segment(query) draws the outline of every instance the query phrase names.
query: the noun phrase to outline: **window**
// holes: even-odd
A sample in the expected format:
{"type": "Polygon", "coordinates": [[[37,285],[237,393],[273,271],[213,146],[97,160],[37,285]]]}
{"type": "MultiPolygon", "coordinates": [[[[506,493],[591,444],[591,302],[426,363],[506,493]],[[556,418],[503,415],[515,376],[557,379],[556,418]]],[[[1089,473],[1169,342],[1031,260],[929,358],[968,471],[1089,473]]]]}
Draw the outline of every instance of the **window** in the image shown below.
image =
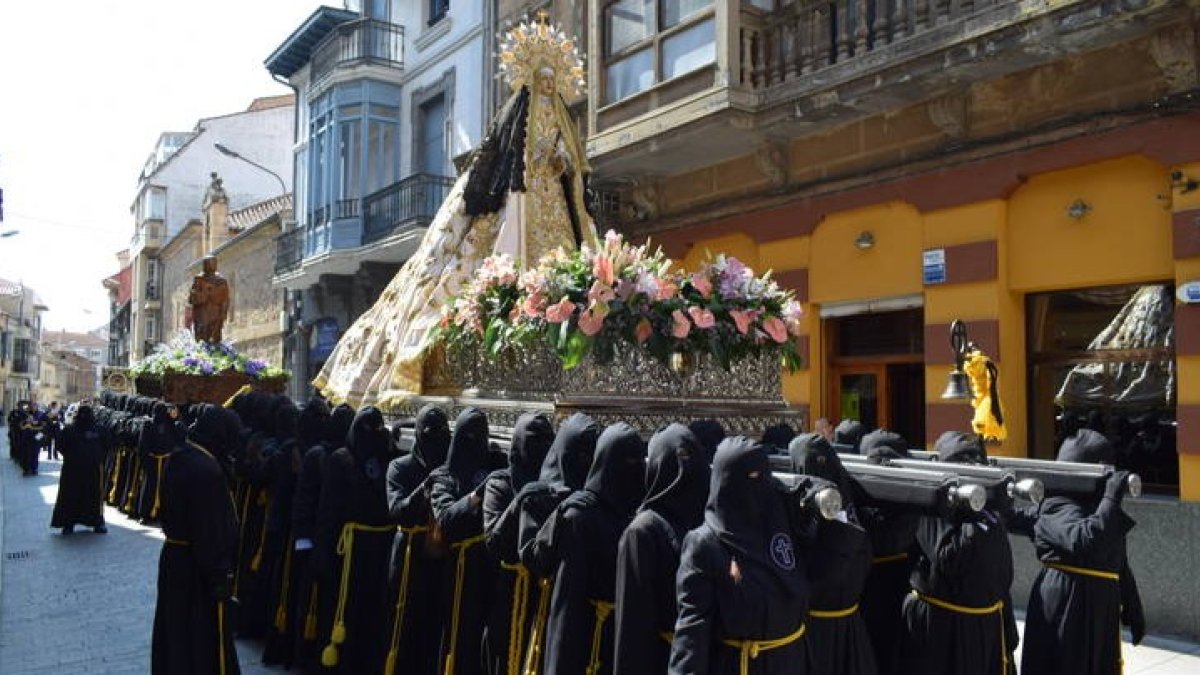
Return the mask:
{"type": "Polygon", "coordinates": [[[142,209],[141,215],[143,220],[165,220],[166,194],[165,189],[156,187],[152,187],[143,193],[141,205],[142,209]]]}
{"type": "Polygon", "coordinates": [[[428,0],[428,14],[427,25],[431,26],[442,20],[447,14],[449,10],[450,0],[428,0]]]}
{"type": "Polygon", "coordinates": [[[159,281],[159,260],[154,258],[147,259],[145,296],[147,300],[156,300],[160,299],[159,290],[160,286],[159,281]]]}
{"type": "Polygon", "coordinates": [[[13,342],[14,349],[13,362],[13,371],[17,373],[28,373],[30,368],[29,358],[30,356],[30,340],[22,338],[16,338],[13,342]]]}
{"type": "Polygon", "coordinates": [[[360,195],[362,153],[361,118],[342,119],[339,125],[339,145],[340,199],[345,200],[359,199],[360,195]]]}
{"type": "Polygon", "coordinates": [[[398,122],[370,118],[368,126],[367,144],[368,148],[368,182],[367,189],[368,195],[397,181],[398,177],[398,122]]]}
{"type": "Polygon", "coordinates": [[[605,72],[605,100],[611,104],[645,90],[657,83],[691,73],[715,62],[715,23],[712,0],[618,0],[608,4],[604,10],[606,67],[605,72]]]}
{"type": "Polygon", "coordinates": [[[1083,426],[1103,433],[1116,445],[1118,466],[1139,473],[1149,490],[1169,493],[1177,491],[1178,473],[1175,427],[1176,378],[1173,333],[1174,287],[1168,283],[1083,289],[1031,295],[1027,299],[1027,332],[1029,367],[1030,448],[1034,457],[1053,459],[1064,437],[1083,426]]]}
{"type": "Polygon", "coordinates": [[[146,342],[153,343],[158,341],[157,318],[152,315],[146,316],[146,342]]]}
{"type": "Polygon", "coordinates": [[[447,136],[446,131],[447,121],[446,94],[438,94],[421,104],[419,110],[419,123],[416,154],[418,172],[439,176],[448,175],[448,154],[446,146],[447,136]]]}

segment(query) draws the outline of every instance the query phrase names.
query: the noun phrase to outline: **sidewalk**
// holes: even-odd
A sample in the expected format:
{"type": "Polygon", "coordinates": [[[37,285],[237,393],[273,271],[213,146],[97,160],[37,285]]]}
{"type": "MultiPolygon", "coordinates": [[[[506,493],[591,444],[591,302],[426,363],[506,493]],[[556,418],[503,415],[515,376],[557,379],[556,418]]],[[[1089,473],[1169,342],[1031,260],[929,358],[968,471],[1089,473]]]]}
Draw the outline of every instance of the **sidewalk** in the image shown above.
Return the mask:
{"type": "MultiPolygon", "coordinates": [[[[19,468],[9,460],[6,429],[0,428],[0,615],[0,673],[7,675],[47,675],[67,672],[94,673],[98,675],[144,675],[150,671],[150,647],[155,601],[158,557],[163,538],[159,530],[140,525],[106,506],[107,535],[97,535],[84,527],[71,537],[63,537],[49,526],[62,463],[41,461],[38,477],[22,477],[19,468]]],[[[260,675],[283,672],[260,666],[261,646],[238,643],[243,675],[260,675]]]]}
{"type": "MultiPolygon", "coordinates": [[[[42,462],[38,477],[23,478],[8,458],[7,438],[0,432],[0,655],[0,673],[7,675],[47,675],[70,671],[105,675],[143,675],[149,671],[150,642],[154,608],[158,555],[163,537],[158,529],[145,527],[106,507],[109,535],[96,535],[85,529],[66,539],[48,528],[56,494],[60,462],[42,462]]],[[[1195,675],[1200,672],[1200,645],[1150,637],[1141,647],[1124,646],[1125,675],[1195,675]]],[[[286,672],[260,666],[261,644],[238,641],[243,675],[262,675],[286,672]]]]}

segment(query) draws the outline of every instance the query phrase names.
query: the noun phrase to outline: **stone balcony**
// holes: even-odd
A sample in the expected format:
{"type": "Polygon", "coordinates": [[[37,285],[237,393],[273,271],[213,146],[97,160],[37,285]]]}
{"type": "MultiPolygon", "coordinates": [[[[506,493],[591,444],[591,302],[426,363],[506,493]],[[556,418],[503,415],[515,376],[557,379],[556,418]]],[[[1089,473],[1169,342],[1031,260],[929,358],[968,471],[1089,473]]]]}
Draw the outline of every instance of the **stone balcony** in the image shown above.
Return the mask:
{"type": "MultiPolygon", "coordinates": [[[[1141,37],[1192,15],[1195,3],[1160,0],[796,0],[770,12],[740,0],[716,0],[716,64],[661,83],[615,103],[591,104],[588,154],[600,180],[620,187],[716,164],[779,141],[814,135],[861,119],[947,96],[977,83],[1053,62],[1072,54],[1099,49],[1141,37]],[[654,166],[655,175],[646,175],[645,166],[654,166]]],[[[592,63],[603,64],[603,54],[592,53],[592,63]]],[[[591,101],[604,101],[594,88],[591,101]]]]}

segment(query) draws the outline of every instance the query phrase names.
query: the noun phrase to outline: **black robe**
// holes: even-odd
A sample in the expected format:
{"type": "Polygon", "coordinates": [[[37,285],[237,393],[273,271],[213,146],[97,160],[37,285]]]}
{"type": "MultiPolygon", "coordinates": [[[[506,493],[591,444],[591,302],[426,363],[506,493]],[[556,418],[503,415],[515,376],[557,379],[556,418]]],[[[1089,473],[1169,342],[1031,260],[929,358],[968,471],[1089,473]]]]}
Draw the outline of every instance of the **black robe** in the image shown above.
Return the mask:
{"type": "Polygon", "coordinates": [[[924,516],[920,519],[915,537],[918,551],[910,582],[915,592],[904,599],[903,610],[905,635],[901,645],[901,664],[899,672],[927,675],[956,675],[964,673],[983,675],[1003,675],[1005,663],[1011,668],[1013,651],[1017,645],[1017,631],[1011,612],[1010,588],[1014,573],[1007,529],[999,517],[988,510],[975,514],[945,517],[924,516]],[[970,614],[933,604],[935,602],[981,610],[1003,603],[1002,609],[980,614],[970,614]]]}
{"type": "Polygon", "coordinates": [[[482,491],[487,477],[488,427],[485,415],[476,408],[466,408],[457,418],[445,464],[430,474],[430,502],[435,522],[435,537],[451,549],[441,599],[445,609],[442,672],[446,675],[477,675],[484,672],[481,638],[487,616],[491,593],[491,560],[484,544],[482,512],[482,491]]]}
{"type": "Polygon", "coordinates": [[[787,532],[789,525],[781,495],[771,486],[767,454],[761,445],[741,436],[724,439],[715,454],[705,522],[685,537],[677,581],[679,613],[672,645],[669,672],[673,675],[736,675],[742,672],[742,658],[747,658],[747,672],[757,675],[804,675],[809,672],[808,641],[803,637],[809,592],[803,565],[787,532]],[[786,643],[753,654],[750,649],[732,646],[725,641],[782,640],[786,643]]]}
{"type": "Polygon", "coordinates": [[[369,406],[359,410],[347,438],[348,447],[339,449],[327,458],[324,464],[311,565],[315,568],[320,596],[317,625],[317,639],[323,646],[321,662],[327,671],[355,675],[379,672],[384,657],[387,602],[386,588],[389,550],[395,532],[388,515],[385,476],[390,439],[379,410],[369,406]],[[349,523],[368,529],[353,528],[353,534],[344,538],[349,523]]]}
{"type": "Polygon", "coordinates": [[[269,504],[266,525],[266,547],[263,565],[270,568],[270,588],[267,594],[268,632],[263,654],[263,663],[269,665],[279,664],[289,668],[293,660],[292,616],[295,610],[296,590],[293,584],[295,557],[291,527],[295,488],[298,481],[298,470],[301,463],[297,438],[278,439],[278,451],[267,465],[272,477],[272,496],[269,504]]]}
{"type": "Polygon", "coordinates": [[[401,672],[417,675],[435,675],[439,670],[445,607],[440,601],[441,590],[445,583],[446,551],[432,547],[429,534],[433,521],[427,479],[433,468],[443,463],[448,449],[450,434],[445,412],[427,405],[418,414],[414,428],[414,442],[411,454],[391,460],[387,475],[387,495],[390,518],[400,527],[393,541],[389,577],[389,645],[383,675],[396,675],[401,672]]]}
{"type": "Polygon", "coordinates": [[[89,418],[79,419],[67,426],[59,436],[58,449],[63,461],[58,492],[50,527],[62,528],[78,524],[94,528],[104,526],[102,486],[103,482],[102,468],[106,444],[104,431],[91,423],[89,418]]]}
{"type": "Polygon", "coordinates": [[[646,475],[647,496],[639,512],[621,536],[618,548],[614,626],[614,671],[623,675],[660,675],[668,668],[672,636],[677,617],[675,584],[684,537],[702,522],[709,484],[709,452],[692,431],[680,424],[671,424],[650,439],[646,475]]]}
{"type": "MultiPolygon", "coordinates": [[[[1039,559],[1046,564],[1059,564],[1115,575],[1112,579],[1044,567],[1034,582],[1027,607],[1021,669],[1023,675],[1055,674],[1068,672],[1079,675],[1117,675],[1121,673],[1121,621],[1144,626],[1141,602],[1126,556],[1126,536],[1135,523],[1114,500],[1103,499],[1098,507],[1090,507],[1065,497],[1049,497],[1033,509],[1036,514],[1031,533],[1039,559]]],[[[1140,638],[1139,631],[1135,631],[1135,644],[1140,638]]]]}
{"type": "Polygon", "coordinates": [[[160,518],[166,539],[159,561],[158,592],[154,622],[151,661],[153,675],[234,675],[240,672],[233,637],[230,612],[231,583],[237,543],[237,521],[223,471],[214,457],[200,446],[189,445],[176,448],[163,474],[163,495],[160,518]]]}
{"type": "Polygon", "coordinates": [[[542,414],[527,413],[519,417],[514,427],[509,453],[509,467],[492,472],[487,481],[483,499],[483,523],[487,549],[496,563],[491,607],[484,636],[484,656],[486,669],[490,675],[518,675],[521,670],[526,637],[531,633],[536,599],[532,576],[520,561],[518,547],[520,508],[516,496],[525,485],[536,479],[555,436],[550,420],[542,414]]]}
{"type": "Polygon", "coordinates": [[[620,539],[642,497],[646,446],[636,431],[628,425],[620,423],[607,427],[597,441],[595,455],[584,489],[573,494],[557,508],[538,535],[543,549],[558,563],[546,632],[546,646],[543,673],[589,673],[593,675],[605,675],[613,672],[614,632],[610,615],[615,606],[616,558],[620,539]]]}

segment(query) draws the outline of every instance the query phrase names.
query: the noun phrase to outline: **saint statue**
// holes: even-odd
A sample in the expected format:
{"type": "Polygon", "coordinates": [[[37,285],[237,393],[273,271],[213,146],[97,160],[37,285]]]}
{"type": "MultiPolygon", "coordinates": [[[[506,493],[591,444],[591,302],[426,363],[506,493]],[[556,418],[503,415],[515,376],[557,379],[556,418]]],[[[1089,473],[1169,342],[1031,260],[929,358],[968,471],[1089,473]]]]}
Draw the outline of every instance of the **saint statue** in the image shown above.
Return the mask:
{"type": "Polygon", "coordinates": [[[597,246],[596,229],[586,204],[587,181],[590,171],[582,143],[563,97],[584,91],[583,66],[575,43],[540,12],[537,20],[520,23],[501,38],[501,69],[513,92],[438,211],[416,251],[387,286],[378,301],[345,332],[313,384],[330,399],[355,405],[392,406],[422,392],[423,365],[430,345],[430,331],[439,321],[443,308],[460,293],[487,256],[506,253],[524,268],[557,249],[576,250],[582,245],[597,246]]]}
{"type": "Polygon", "coordinates": [[[211,343],[219,343],[222,338],[222,331],[228,310],[230,295],[228,283],[217,271],[217,259],[210,255],[203,259],[203,273],[194,277],[188,300],[191,311],[193,330],[196,340],[211,343]]]}

